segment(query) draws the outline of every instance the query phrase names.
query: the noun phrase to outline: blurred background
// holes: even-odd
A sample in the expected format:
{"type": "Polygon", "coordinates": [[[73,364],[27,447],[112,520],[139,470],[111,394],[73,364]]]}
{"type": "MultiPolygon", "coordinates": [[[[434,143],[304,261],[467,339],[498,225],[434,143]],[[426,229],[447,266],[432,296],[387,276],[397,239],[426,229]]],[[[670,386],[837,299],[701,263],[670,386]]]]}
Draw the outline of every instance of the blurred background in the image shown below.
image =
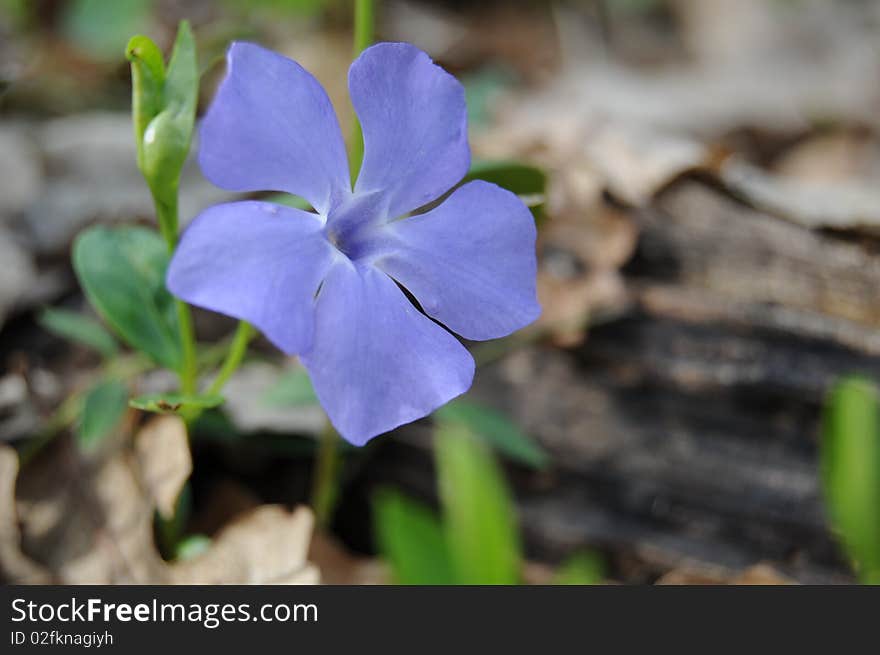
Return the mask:
{"type": "MultiPolygon", "coordinates": [[[[869,0],[589,0],[531,1],[391,0],[377,3],[377,40],[412,41],[463,82],[468,96],[472,148],[478,162],[493,162],[496,179],[526,197],[539,223],[539,292],[544,311],[537,325],[509,339],[471,347],[481,367],[461,412],[472,412],[494,446],[488,466],[501,471],[499,512],[513,512],[523,581],[551,582],[574,565],[585,582],[848,582],[856,580],[826,518],[818,469],[822,418],[827,391],[843,375],[880,376],[880,2],[869,0]]],[[[0,444],[0,577],[11,582],[330,582],[443,581],[422,573],[435,564],[429,547],[407,574],[406,538],[434,540],[438,513],[451,511],[436,477],[452,473],[431,447],[438,420],[426,419],[343,453],[335,512],[313,535],[309,513],[289,510],[309,500],[314,442],[323,420],[299,368],[261,340],[226,389],[226,405],[201,417],[183,454],[173,436],[143,434],[144,416],[123,406],[99,429],[87,423],[84,404],[113,407],[113,389],[92,393],[108,365],[99,347],[77,344],[47,307],[94,318],[71,270],[70,247],[77,233],[93,223],[154,223],[151,198],[136,166],[125,45],[132,34],[146,33],[168,52],[180,19],[190,20],[198,42],[203,112],[224,70],[223,53],[232,39],[255,40],[298,61],[325,85],[344,124],[350,122],[345,73],[351,60],[351,6],[342,0],[0,0],[0,444]],[[164,504],[174,509],[175,526],[153,516],[164,504]]],[[[181,220],[234,195],[211,186],[190,161],[181,182],[181,220]]],[[[134,365],[126,384],[136,391],[162,390],[174,376],[134,365]]],[[[221,316],[197,313],[198,335],[206,343],[222,342],[234,326],[221,316]]]]}

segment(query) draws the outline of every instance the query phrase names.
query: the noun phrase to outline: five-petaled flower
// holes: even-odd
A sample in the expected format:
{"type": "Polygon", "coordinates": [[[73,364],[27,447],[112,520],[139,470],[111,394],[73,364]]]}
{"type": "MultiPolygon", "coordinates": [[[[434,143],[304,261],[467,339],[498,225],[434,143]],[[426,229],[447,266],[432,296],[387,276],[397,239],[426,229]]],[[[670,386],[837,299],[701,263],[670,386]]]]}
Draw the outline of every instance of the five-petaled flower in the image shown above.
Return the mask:
{"type": "Polygon", "coordinates": [[[206,209],[187,229],[168,269],[167,284],[170,291],[187,302],[254,323],[283,352],[298,355],[310,374],[315,391],[334,426],[349,441],[360,446],[374,436],[424,416],[470,388],[475,370],[472,356],[445,327],[471,341],[502,337],[532,322],[541,311],[536,298],[535,226],[530,212],[514,194],[486,181],[466,182],[428,212],[410,214],[439,199],[462,179],[470,166],[464,88],[420,50],[405,43],[382,43],[366,49],[349,69],[349,91],[364,134],[364,160],[353,189],[337,117],[322,86],[296,62],[250,43],[234,43],[228,53],[228,73],[201,125],[199,162],[206,177],[220,187],[237,192],[280,191],[303,197],[316,213],[260,201],[231,202],[206,209]],[[408,291],[422,308],[417,308],[401,289],[408,291]]]}

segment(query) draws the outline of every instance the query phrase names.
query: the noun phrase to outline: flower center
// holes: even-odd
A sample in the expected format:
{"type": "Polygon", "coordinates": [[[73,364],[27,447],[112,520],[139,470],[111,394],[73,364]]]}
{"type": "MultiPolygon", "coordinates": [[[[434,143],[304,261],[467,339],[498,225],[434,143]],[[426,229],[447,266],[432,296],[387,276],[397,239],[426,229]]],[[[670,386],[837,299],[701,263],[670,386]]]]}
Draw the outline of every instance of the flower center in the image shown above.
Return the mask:
{"type": "Polygon", "coordinates": [[[377,193],[365,193],[363,194],[353,194],[330,212],[324,231],[325,236],[332,245],[353,261],[363,258],[369,251],[369,245],[375,235],[375,229],[385,221],[385,212],[381,195],[377,193]]]}

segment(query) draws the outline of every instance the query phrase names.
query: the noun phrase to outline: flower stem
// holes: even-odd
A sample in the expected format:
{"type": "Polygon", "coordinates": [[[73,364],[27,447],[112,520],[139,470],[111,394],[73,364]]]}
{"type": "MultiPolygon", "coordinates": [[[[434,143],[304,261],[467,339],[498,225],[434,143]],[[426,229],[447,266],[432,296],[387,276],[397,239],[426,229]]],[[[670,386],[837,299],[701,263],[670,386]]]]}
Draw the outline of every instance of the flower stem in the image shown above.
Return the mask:
{"type": "Polygon", "coordinates": [[[337,494],[339,436],[333,426],[328,420],[319,437],[318,448],[314,465],[312,489],[312,506],[319,526],[327,526],[332,516],[337,494]]]}
{"type": "Polygon", "coordinates": [[[245,321],[240,321],[238,325],[225,360],[217,376],[207,391],[208,395],[218,394],[232,375],[237,369],[241,363],[247,350],[248,345],[255,333],[253,327],[245,321]]]}
{"type": "MultiPolygon", "coordinates": [[[[375,11],[374,0],[355,0],[353,55],[355,59],[361,52],[372,44],[374,37],[375,11]]],[[[356,114],[354,114],[350,143],[350,150],[349,157],[352,182],[355,182],[363,160],[364,146],[362,129],[356,114]]]]}
{"type": "MultiPolygon", "coordinates": [[[[180,380],[181,392],[186,395],[195,394],[197,385],[197,357],[194,331],[192,317],[188,305],[179,299],[175,299],[175,307],[179,325],[182,351],[182,359],[181,366],[178,372],[180,380]]],[[[154,193],[153,197],[160,231],[167,245],[169,254],[173,255],[178,239],[178,190],[174,188],[172,193],[167,194],[168,201],[163,200],[154,193]]]]}

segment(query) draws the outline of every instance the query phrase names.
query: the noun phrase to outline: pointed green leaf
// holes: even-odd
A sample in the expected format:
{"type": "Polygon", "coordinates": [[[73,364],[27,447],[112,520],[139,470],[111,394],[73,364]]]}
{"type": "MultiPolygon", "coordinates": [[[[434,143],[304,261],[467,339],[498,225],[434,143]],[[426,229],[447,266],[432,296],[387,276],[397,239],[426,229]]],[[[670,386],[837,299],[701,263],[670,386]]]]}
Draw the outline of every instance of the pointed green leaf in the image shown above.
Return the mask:
{"type": "Polygon", "coordinates": [[[196,43],[189,22],[185,20],[180,22],[175,42],[168,65],[165,84],[165,105],[189,116],[194,120],[198,95],[199,78],[197,60],[196,43]]]}
{"type": "Polygon", "coordinates": [[[443,505],[444,527],[456,581],[460,584],[515,584],[520,583],[521,551],[513,502],[500,469],[487,448],[477,440],[466,426],[457,422],[441,422],[436,429],[435,452],[441,501],[443,505]]]}
{"type": "Polygon", "coordinates": [[[564,563],[558,570],[554,580],[554,584],[561,585],[594,585],[601,584],[605,577],[605,565],[603,559],[599,553],[594,551],[584,551],[574,555],[564,563]]]}
{"type": "Polygon", "coordinates": [[[482,180],[496,184],[518,195],[531,210],[536,219],[541,218],[546,195],[547,177],[545,172],[537,167],[514,161],[500,161],[478,160],[473,163],[462,183],[474,180],[482,180]]]}
{"type": "Polygon", "coordinates": [[[465,425],[477,436],[504,455],[522,464],[538,469],[546,468],[550,461],[549,457],[541,447],[506,416],[489,408],[463,400],[455,400],[435,412],[435,416],[438,421],[459,422],[465,425]]]}
{"type": "Polygon", "coordinates": [[[185,537],[178,542],[175,549],[175,559],[182,561],[196,558],[209,550],[213,542],[211,538],[205,535],[199,534],[193,534],[185,537]]]}
{"type": "Polygon", "coordinates": [[[128,405],[137,409],[150,412],[168,414],[178,414],[193,409],[207,409],[216,407],[223,403],[223,397],[215,394],[203,395],[189,395],[174,393],[156,393],[139,396],[130,400],[128,405]]]}
{"type": "Polygon", "coordinates": [[[80,343],[95,350],[107,358],[114,356],[118,351],[117,341],[97,322],[79,313],[61,309],[47,307],[39,314],[38,321],[43,328],[52,333],[63,338],[80,343]]]}
{"type": "Polygon", "coordinates": [[[301,197],[285,193],[274,193],[262,199],[266,202],[269,202],[307,211],[312,210],[310,203],[301,197]]]}
{"type": "Polygon", "coordinates": [[[377,493],[374,499],[374,529],[380,551],[390,566],[395,584],[408,585],[442,585],[455,583],[445,536],[437,516],[427,507],[393,490],[383,489],[377,493]]]}
{"type": "Polygon", "coordinates": [[[170,206],[176,197],[180,174],[190,148],[195,118],[199,81],[195,42],[189,24],[185,21],[181,21],[174,48],[165,74],[161,110],[147,125],[143,131],[141,169],[154,195],[158,201],[170,206]]]}
{"type": "Polygon", "coordinates": [[[824,418],[824,430],[821,457],[822,478],[827,508],[832,523],[863,581],[880,584],[880,414],[877,388],[869,381],[859,378],[848,378],[836,384],[829,397],[824,418]]]}
{"type": "Polygon", "coordinates": [[[133,119],[137,149],[138,166],[143,170],[143,137],[148,125],[161,111],[163,104],[163,90],[165,79],[165,69],[161,51],[155,43],[146,36],[139,35],[131,38],[126,49],[126,55],[131,63],[132,87],[132,103],[133,119]]]}
{"type": "Polygon", "coordinates": [[[181,358],[179,331],[173,299],[165,288],[164,277],[169,258],[165,244],[155,232],[139,227],[129,226],[110,228],[98,226],[87,230],[79,235],[73,246],[73,266],[85,294],[97,312],[130,346],[149,355],[159,363],[174,370],[178,370],[181,358]]]}
{"type": "Polygon", "coordinates": [[[75,432],[77,443],[84,451],[93,450],[99,443],[112,434],[113,429],[118,426],[127,409],[128,391],[124,384],[115,380],[109,380],[100,383],[91,389],[85,397],[80,417],[75,432]]]}

